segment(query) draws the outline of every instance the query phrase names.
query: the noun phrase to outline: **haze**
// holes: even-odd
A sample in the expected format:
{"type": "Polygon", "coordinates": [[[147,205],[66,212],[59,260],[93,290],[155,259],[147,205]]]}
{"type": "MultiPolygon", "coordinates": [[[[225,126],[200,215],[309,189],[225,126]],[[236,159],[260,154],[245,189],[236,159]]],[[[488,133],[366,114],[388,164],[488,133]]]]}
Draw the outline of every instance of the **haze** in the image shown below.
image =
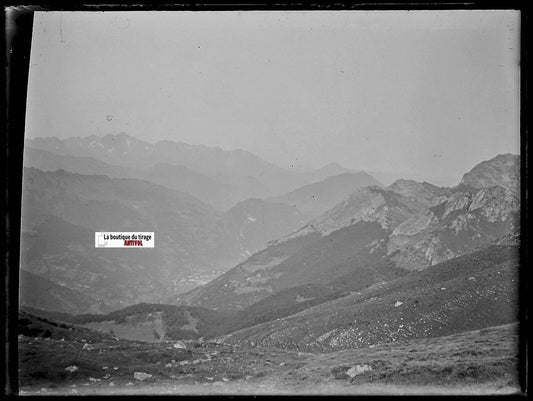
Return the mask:
{"type": "Polygon", "coordinates": [[[285,168],[319,167],[334,161],[348,168],[397,173],[442,184],[457,185],[463,173],[479,162],[503,153],[519,154],[519,11],[316,12],[39,12],[35,14],[28,94],[26,133],[28,138],[54,136],[61,138],[124,132],[152,143],[163,138],[230,149],[244,149],[285,168]]]}

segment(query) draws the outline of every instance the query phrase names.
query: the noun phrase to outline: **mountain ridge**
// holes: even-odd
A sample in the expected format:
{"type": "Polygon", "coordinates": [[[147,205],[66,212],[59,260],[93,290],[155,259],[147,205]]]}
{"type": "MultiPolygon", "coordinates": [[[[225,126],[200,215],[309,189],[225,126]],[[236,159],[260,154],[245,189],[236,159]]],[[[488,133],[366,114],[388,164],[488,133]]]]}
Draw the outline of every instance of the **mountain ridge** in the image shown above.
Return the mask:
{"type": "Polygon", "coordinates": [[[274,197],[308,184],[325,179],[337,173],[352,172],[339,165],[328,166],[306,173],[297,173],[278,166],[242,149],[229,150],[201,145],[194,145],[168,140],[163,140],[151,143],[137,139],[124,133],[100,136],[74,137],[63,139],[53,137],[26,139],[24,162],[25,166],[50,171],[60,168],[65,170],[83,174],[103,173],[112,177],[147,179],[174,189],[189,193],[221,211],[225,211],[240,201],[250,198],[265,198],[274,197]]]}
{"type": "Polygon", "coordinates": [[[305,185],[286,194],[276,197],[270,199],[277,202],[288,204],[295,207],[302,212],[310,215],[317,216],[323,213],[331,208],[341,201],[356,189],[367,186],[382,186],[382,184],[366,172],[362,171],[361,172],[351,173],[347,172],[327,177],[323,180],[305,185]]]}
{"type": "Polygon", "coordinates": [[[293,285],[318,283],[319,271],[324,277],[334,280],[344,276],[334,276],[332,272],[352,273],[348,282],[356,283],[368,275],[361,267],[373,258],[375,266],[387,266],[391,264],[401,271],[424,270],[431,266],[459,256],[515,230],[518,226],[519,201],[514,192],[499,186],[482,187],[468,192],[463,188],[441,188],[428,183],[419,183],[407,180],[399,180],[386,188],[372,186],[361,188],[349,195],[345,200],[293,233],[271,242],[268,247],[218,278],[203,289],[202,287],[184,295],[178,301],[202,306],[229,305],[239,308],[246,307],[293,285]],[[377,234],[374,238],[369,228],[373,223],[377,234]],[[291,252],[278,252],[286,245],[291,252]],[[357,252],[359,246],[363,246],[364,253],[357,252]],[[290,247],[296,243],[301,243],[301,247],[290,247]],[[279,287],[277,283],[284,283],[285,287],[279,287]],[[366,228],[358,230],[357,226],[366,228]]]}

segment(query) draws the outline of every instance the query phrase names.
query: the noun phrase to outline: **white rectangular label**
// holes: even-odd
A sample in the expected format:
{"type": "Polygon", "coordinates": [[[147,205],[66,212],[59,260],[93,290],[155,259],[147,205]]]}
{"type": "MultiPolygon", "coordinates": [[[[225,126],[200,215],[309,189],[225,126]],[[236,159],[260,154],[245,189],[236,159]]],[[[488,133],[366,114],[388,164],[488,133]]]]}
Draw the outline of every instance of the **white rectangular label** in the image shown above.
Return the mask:
{"type": "Polygon", "coordinates": [[[95,248],[154,248],[154,232],[95,232],[95,248]]]}

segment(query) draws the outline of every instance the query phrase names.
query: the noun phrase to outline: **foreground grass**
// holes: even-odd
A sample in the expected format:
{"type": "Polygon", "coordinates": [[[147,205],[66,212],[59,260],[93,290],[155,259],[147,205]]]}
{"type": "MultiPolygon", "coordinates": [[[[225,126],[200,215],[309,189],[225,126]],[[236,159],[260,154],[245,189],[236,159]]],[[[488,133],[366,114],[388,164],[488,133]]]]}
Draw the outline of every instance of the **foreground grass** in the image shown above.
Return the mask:
{"type": "Polygon", "coordinates": [[[62,389],[43,389],[35,391],[22,390],[19,395],[512,395],[519,394],[518,388],[511,386],[500,386],[489,383],[474,385],[448,386],[427,386],[376,384],[347,385],[343,383],[332,383],[325,385],[318,385],[310,383],[303,385],[287,386],[274,381],[263,380],[259,382],[241,383],[224,383],[220,382],[197,384],[172,384],[158,385],[154,384],[140,385],[133,387],[117,387],[113,388],[93,387],[62,389]]]}
{"type": "Polygon", "coordinates": [[[188,349],[177,349],[166,343],[147,343],[106,339],[88,344],[80,340],[65,341],[20,336],[20,373],[21,395],[46,394],[293,394],[510,394],[519,392],[517,364],[518,358],[516,325],[506,325],[438,338],[428,338],[401,343],[391,343],[327,354],[316,354],[268,348],[245,349],[222,344],[206,343],[190,343],[188,349]],[[138,381],[132,377],[135,371],[145,372],[152,375],[147,381],[138,381]],[[364,372],[350,376],[350,369],[357,365],[366,367],[364,372]],[[77,372],[65,371],[67,366],[78,366],[77,372]]]}

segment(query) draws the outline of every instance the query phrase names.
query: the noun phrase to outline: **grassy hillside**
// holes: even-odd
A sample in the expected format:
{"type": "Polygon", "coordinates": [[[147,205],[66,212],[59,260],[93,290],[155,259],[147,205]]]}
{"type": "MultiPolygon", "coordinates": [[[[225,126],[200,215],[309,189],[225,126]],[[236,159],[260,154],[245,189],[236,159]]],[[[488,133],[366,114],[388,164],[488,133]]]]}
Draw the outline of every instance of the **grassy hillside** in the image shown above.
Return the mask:
{"type": "Polygon", "coordinates": [[[501,245],[491,245],[470,254],[447,261],[421,272],[416,272],[388,283],[379,284],[332,301],[320,304],[288,317],[251,327],[231,334],[224,340],[234,344],[261,345],[309,351],[331,351],[342,349],[364,347],[376,344],[415,338],[435,337],[517,321],[518,289],[518,247],[501,245]]]}
{"type": "Polygon", "coordinates": [[[224,328],[228,326],[228,313],[221,312],[199,307],[141,303],[105,314],[86,314],[76,315],[40,310],[35,308],[21,307],[24,311],[47,319],[89,328],[104,333],[110,333],[124,339],[149,342],[159,342],[175,340],[188,340],[211,337],[224,332],[224,328]]]}
{"type": "Polygon", "coordinates": [[[378,282],[394,279],[407,273],[388,262],[383,244],[390,232],[381,228],[378,223],[360,221],[354,224],[336,231],[323,237],[316,233],[294,238],[284,242],[275,243],[206,285],[185,295],[177,301],[211,308],[242,309],[271,296],[275,296],[279,291],[303,285],[312,284],[331,287],[332,291],[360,289],[378,282]]]}
{"type": "Polygon", "coordinates": [[[320,395],[343,394],[349,395],[378,394],[443,394],[448,395],[510,394],[519,392],[517,364],[517,325],[504,325],[445,337],[420,339],[382,344],[369,348],[346,350],[328,354],[314,354],[261,347],[243,348],[214,343],[198,344],[187,349],[175,349],[170,344],[111,340],[91,341],[89,349],[84,349],[85,343],[79,340],[66,341],[19,336],[19,351],[21,395],[69,395],[210,394],[315,394],[320,395]],[[134,372],[142,372],[152,375],[147,381],[134,380],[134,372]],[[359,367],[364,367],[364,371],[354,376],[349,375],[359,367]],[[71,373],[65,369],[73,365],[79,369],[71,373]]]}
{"type": "Polygon", "coordinates": [[[58,321],[21,310],[18,316],[18,331],[19,335],[29,337],[51,339],[56,340],[79,341],[83,339],[87,341],[100,341],[112,339],[112,336],[106,333],[102,333],[75,325],[58,321]]]}
{"type": "Polygon", "coordinates": [[[54,311],[60,311],[72,313],[78,313],[81,311],[93,310],[95,312],[104,312],[108,310],[108,306],[103,302],[95,299],[78,291],[69,288],[65,286],[59,285],[48,279],[25,270],[21,269],[19,273],[19,284],[20,304],[25,306],[36,307],[54,311]]]}

